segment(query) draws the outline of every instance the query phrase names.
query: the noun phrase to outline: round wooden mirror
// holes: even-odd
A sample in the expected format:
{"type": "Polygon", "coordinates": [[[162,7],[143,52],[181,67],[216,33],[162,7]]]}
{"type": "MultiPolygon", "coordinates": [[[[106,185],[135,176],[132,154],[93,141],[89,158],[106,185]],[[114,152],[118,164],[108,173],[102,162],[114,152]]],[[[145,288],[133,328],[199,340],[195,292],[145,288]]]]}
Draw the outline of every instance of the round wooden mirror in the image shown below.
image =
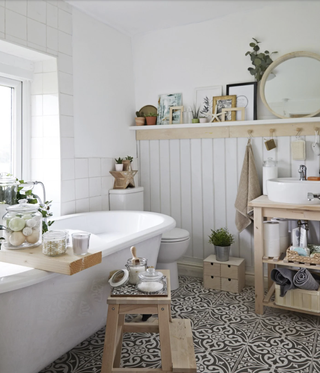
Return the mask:
{"type": "Polygon", "coordinates": [[[313,53],[300,51],[287,54],[274,61],[265,72],[262,78],[260,89],[261,98],[265,106],[276,116],[282,118],[286,118],[309,117],[317,115],[320,111],[320,55],[313,53]]]}

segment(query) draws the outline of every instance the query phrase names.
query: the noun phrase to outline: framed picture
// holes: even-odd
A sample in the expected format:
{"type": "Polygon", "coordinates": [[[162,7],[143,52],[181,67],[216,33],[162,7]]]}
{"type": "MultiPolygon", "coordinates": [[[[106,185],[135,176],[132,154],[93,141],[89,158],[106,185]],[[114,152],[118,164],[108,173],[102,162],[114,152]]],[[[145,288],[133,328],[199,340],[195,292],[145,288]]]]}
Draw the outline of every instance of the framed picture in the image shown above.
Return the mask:
{"type": "Polygon", "coordinates": [[[221,96],[222,94],[222,86],[211,86],[213,87],[209,87],[195,88],[195,94],[194,101],[196,105],[196,107],[200,107],[199,115],[205,117],[206,117],[214,111],[212,107],[213,97],[216,96],[221,96]]]}
{"type": "MultiPolygon", "coordinates": [[[[257,120],[257,82],[247,82],[249,83],[229,84],[226,87],[227,95],[237,95],[236,106],[245,108],[245,120],[257,120]]],[[[240,120],[241,113],[237,113],[237,120],[240,120]]]]}
{"type": "MultiPolygon", "coordinates": [[[[232,108],[236,107],[236,95],[229,95],[225,96],[219,96],[213,97],[213,112],[218,113],[216,114],[222,113],[222,109],[227,108],[232,108]]],[[[225,120],[228,121],[235,121],[236,119],[236,112],[234,111],[227,111],[225,115],[225,120]]]]}
{"type": "Polygon", "coordinates": [[[243,121],[245,120],[245,108],[241,107],[239,107],[234,108],[223,108],[222,111],[223,115],[222,116],[222,121],[225,121],[225,116],[226,112],[234,111],[236,112],[240,112],[241,116],[240,120],[243,121]]]}
{"type": "MultiPolygon", "coordinates": [[[[169,124],[170,118],[170,107],[173,107],[182,106],[182,93],[175,93],[173,94],[163,94],[159,95],[158,102],[158,117],[157,124],[160,125],[169,124]]],[[[181,110],[176,112],[176,114],[173,119],[172,124],[179,124],[181,119],[180,116],[182,116],[182,112],[181,110]]]]}
{"type": "Polygon", "coordinates": [[[184,107],[182,106],[176,106],[178,107],[172,106],[174,107],[170,107],[170,113],[169,124],[173,124],[171,123],[176,122],[178,117],[180,117],[180,122],[178,123],[182,124],[183,115],[183,111],[184,107]]]}

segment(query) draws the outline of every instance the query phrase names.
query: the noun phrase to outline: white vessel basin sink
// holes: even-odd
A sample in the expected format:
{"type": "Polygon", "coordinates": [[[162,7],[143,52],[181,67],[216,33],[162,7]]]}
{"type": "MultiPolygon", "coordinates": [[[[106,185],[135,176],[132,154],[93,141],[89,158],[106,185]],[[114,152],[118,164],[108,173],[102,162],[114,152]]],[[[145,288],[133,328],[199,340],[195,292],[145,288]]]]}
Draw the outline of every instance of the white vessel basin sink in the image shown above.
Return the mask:
{"type": "Polygon", "coordinates": [[[310,205],[320,204],[320,200],[316,198],[312,201],[308,201],[307,197],[308,193],[320,194],[320,181],[309,181],[307,180],[301,181],[297,178],[278,178],[274,179],[267,180],[268,197],[270,201],[293,204],[310,205]]]}

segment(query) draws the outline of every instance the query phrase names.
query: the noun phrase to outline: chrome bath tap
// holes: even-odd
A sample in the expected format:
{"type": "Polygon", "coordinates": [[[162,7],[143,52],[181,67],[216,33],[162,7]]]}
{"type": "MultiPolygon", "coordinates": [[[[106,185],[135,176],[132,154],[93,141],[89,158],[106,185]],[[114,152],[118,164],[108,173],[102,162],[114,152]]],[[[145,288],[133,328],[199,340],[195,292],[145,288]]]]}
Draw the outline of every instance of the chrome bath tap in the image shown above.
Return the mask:
{"type": "Polygon", "coordinates": [[[299,179],[300,181],[307,180],[307,167],[304,165],[300,165],[298,172],[299,174],[299,179]]]}

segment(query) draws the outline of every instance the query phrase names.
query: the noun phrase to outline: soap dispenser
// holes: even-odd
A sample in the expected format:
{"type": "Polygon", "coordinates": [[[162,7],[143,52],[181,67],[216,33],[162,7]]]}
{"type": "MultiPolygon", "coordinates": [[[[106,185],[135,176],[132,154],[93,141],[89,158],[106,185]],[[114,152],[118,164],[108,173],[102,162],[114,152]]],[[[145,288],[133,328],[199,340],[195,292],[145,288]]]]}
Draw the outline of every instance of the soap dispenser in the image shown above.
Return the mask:
{"type": "Polygon", "coordinates": [[[266,161],[263,162],[263,193],[264,195],[268,195],[267,190],[267,180],[275,178],[279,177],[278,176],[278,172],[277,161],[274,161],[273,158],[269,157],[266,161]]]}

